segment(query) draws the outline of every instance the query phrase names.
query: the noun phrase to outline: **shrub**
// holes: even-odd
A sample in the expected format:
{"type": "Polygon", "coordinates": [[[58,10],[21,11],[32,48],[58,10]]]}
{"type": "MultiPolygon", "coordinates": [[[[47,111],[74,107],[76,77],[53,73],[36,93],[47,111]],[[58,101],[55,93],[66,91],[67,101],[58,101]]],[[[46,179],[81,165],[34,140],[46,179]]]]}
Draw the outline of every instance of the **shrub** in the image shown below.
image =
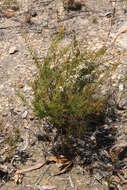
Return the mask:
{"type": "Polygon", "coordinates": [[[3,0],[2,5],[1,6],[3,10],[10,9],[15,10],[15,11],[19,10],[19,6],[17,0],[3,0]]]}
{"type": "Polygon", "coordinates": [[[33,103],[35,112],[40,119],[47,118],[57,130],[58,134],[67,138],[71,136],[76,137],[81,137],[85,132],[88,127],[92,126],[96,126],[104,121],[105,117],[106,109],[106,98],[98,94],[100,84],[99,75],[100,75],[98,59],[105,51],[104,49],[96,53],[94,52],[90,52],[80,44],[74,34],[73,40],[67,45],[63,47],[61,44],[64,34],[62,30],[53,41],[47,53],[42,62],[39,62],[35,54],[31,51],[38,68],[38,73],[36,77],[33,85],[34,95],[34,99],[33,103]]]}

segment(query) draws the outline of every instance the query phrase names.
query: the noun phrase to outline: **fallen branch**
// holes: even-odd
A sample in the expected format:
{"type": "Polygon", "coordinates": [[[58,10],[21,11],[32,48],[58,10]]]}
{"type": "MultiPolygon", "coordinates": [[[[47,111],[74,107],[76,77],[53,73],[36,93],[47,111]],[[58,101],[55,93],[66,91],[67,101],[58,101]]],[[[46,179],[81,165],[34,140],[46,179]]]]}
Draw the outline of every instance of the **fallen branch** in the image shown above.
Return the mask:
{"type": "Polygon", "coordinates": [[[69,171],[69,170],[72,166],[73,165],[72,161],[68,160],[68,159],[61,155],[62,156],[55,157],[57,156],[50,156],[47,160],[46,162],[41,162],[35,165],[25,169],[17,170],[14,174],[13,178],[16,183],[18,184],[22,182],[23,176],[24,174],[29,172],[35,170],[39,169],[45,165],[50,163],[54,163],[54,162],[61,165],[59,167],[60,172],[59,172],[52,176],[62,175],[60,174],[62,174],[68,171],[69,171]]]}
{"type": "Polygon", "coordinates": [[[19,170],[16,171],[16,174],[24,174],[31,171],[39,169],[44,166],[47,162],[43,163],[45,162],[41,162],[37,164],[28,168],[19,170]]]}
{"type": "Polygon", "coordinates": [[[45,162],[41,162],[35,165],[25,169],[17,170],[14,174],[13,178],[16,183],[17,184],[18,184],[22,183],[23,177],[24,174],[31,171],[38,169],[39,169],[44,166],[47,162],[43,163],[45,162]]]}

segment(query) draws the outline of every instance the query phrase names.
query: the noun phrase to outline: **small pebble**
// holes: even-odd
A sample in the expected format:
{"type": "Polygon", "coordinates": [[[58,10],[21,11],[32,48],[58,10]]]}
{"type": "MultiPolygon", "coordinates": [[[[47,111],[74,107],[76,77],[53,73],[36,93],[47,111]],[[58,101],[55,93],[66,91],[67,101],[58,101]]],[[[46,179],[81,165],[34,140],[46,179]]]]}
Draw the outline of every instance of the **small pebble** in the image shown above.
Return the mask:
{"type": "Polygon", "coordinates": [[[5,117],[9,114],[7,112],[3,112],[2,115],[4,117],[5,117]]]}
{"type": "Polygon", "coordinates": [[[96,142],[96,138],[93,136],[90,137],[91,141],[96,142]]]}
{"type": "Polygon", "coordinates": [[[22,118],[25,119],[27,117],[28,113],[28,111],[26,111],[22,114],[22,118]]]}
{"type": "Polygon", "coordinates": [[[56,186],[52,185],[54,186],[50,185],[41,185],[43,186],[38,185],[38,189],[41,190],[57,190],[56,186]]]}
{"type": "Polygon", "coordinates": [[[25,186],[21,187],[22,188],[18,190],[36,190],[36,189],[30,186],[25,186]]]}
{"type": "Polygon", "coordinates": [[[3,37],[4,36],[4,32],[2,31],[0,31],[0,37],[3,37]]]}
{"type": "Polygon", "coordinates": [[[38,16],[37,15],[37,12],[34,10],[31,11],[31,16],[34,17],[38,16]]]}
{"type": "Polygon", "coordinates": [[[7,10],[9,11],[4,11],[3,14],[3,16],[7,17],[5,18],[10,18],[15,16],[15,12],[12,10],[7,10]]]}
{"type": "Polygon", "coordinates": [[[29,119],[32,120],[35,118],[35,115],[33,111],[31,111],[33,110],[29,111],[29,119]]]}
{"type": "Polygon", "coordinates": [[[9,50],[9,54],[12,55],[10,54],[14,54],[19,51],[18,50],[15,46],[13,48],[12,46],[9,50]]]}
{"type": "Polygon", "coordinates": [[[23,122],[24,124],[24,128],[28,128],[28,122],[25,118],[23,122]]]}
{"type": "Polygon", "coordinates": [[[125,85],[121,84],[119,86],[119,92],[123,92],[124,88],[124,86],[125,85]]]}
{"type": "Polygon", "coordinates": [[[21,80],[19,81],[18,82],[18,86],[19,88],[23,88],[24,86],[21,80]]]}

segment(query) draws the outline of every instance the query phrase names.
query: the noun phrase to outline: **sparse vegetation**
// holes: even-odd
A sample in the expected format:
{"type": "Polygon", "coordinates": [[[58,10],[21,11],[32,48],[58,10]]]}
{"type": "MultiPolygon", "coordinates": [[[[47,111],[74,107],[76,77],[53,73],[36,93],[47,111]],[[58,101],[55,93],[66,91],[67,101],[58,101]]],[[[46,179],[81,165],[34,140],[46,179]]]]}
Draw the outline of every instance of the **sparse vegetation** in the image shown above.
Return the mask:
{"type": "Polygon", "coordinates": [[[99,23],[98,22],[97,17],[93,17],[92,23],[93,22],[95,24],[99,23]]]}
{"type": "Polygon", "coordinates": [[[24,105],[27,105],[27,101],[26,98],[23,93],[19,92],[18,91],[16,95],[20,98],[24,105]]]}
{"type": "Polygon", "coordinates": [[[104,189],[109,190],[126,188],[126,154],[127,146],[126,142],[127,94],[126,88],[127,84],[126,45],[126,34],[122,35],[115,43],[111,43],[116,40],[126,19],[126,10],[125,2],[121,1],[97,1],[67,0],[58,1],[50,0],[46,1],[12,0],[0,0],[0,48],[0,92],[0,150],[0,190],[17,188],[28,189],[50,188],[53,189],[104,189]],[[61,175],[64,173],[69,172],[72,167],[74,167],[70,174],[61,175]],[[23,182],[23,184],[15,187],[12,180],[18,185],[23,182]],[[61,26],[65,27],[58,32],[61,26]],[[50,163],[56,165],[50,167],[50,163]],[[50,177],[54,175],[58,177],[50,177]]]}
{"type": "Polygon", "coordinates": [[[90,126],[94,127],[104,122],[106,114],[106,109],[107,101],[105,96],[99,95],[98,91],[99,91],[100,84],[99,75],[100,75],[98,58],[105,53],[103,52],[105,51],[91,52],[86,49],[84,49],[82,45],[80,45],[75,35],[71,43],[64,47],[59,48],[64,32],[60,32],[58,36],[54,39],[51,45],[47,54],[43,60],[43,62],[39,62],[36,56],[32,53],[35,62],[38,68],[38,74],[35,80],[33,85],[34,95],[34,110],[40,119],[47,118],[53,125],[57,130],[58,134],[67,139],[71,136],[81,138],[85,133],[86,129],[90,126]]]}
{"type": "Polygon", "coordinates": [[[16,11],[17,9],[18,11],[19,7],[17,0],[4,0],[2,4],[2,9],[4,10],[8,9],[12,9],[16,11]]]}
{"type": "Polygon", "coordinates": [[[15,127],[14,127],[10,129],[7,129],[9,128],[4,129],[4,134],[2,130],[2,132],[4,135],[4,139],[2,143],[1,142],[1,146],[2,144],[6,145],[7,149],[6,150],[6,158],[7,160],[5,161],[9,161],[14,155],[14,153],[17,147],[19,142],[21,142],[21,130],[19,128],[15,127]]]}

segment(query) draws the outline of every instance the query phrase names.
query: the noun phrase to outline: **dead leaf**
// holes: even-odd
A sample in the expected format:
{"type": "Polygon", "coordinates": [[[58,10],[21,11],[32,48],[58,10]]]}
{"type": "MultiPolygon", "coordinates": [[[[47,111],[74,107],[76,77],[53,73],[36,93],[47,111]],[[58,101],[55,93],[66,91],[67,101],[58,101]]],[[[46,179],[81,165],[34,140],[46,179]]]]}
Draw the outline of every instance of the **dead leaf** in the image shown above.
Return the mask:
{"type": "Polygon", "coordinates": [[[58,156],[52,156],[48,157],[48,159],[47,160],[51,162],[56,162],[54,163],[60,164],[64,163],[68,161],[69,160],[62,155],[58,156]]]}
{"type": "Polygon", "coordinates": [[[117,176],[111,176],[110,179],[110,186],[116,186],[120,184],[120,178],[117,176]]]}
{"type": "Polygon", "coordinates": [[[18,82],[18,86],[19,88],[23,88],[24,86],[24,85],[20,79],[18,82]]]}
{"type": "Polygon", "coordinates": [[[50,156],[48,159],[49,162],[55,162],[58,166],[60,173],[59,171],[56,175],[55,173],[55,176],[58,175],[62,174],[66,172],[71,168],[73,164],[71,160],[67,159],[65,156],[61,155],[59,156],[50,156]]]}
{"type": "Polygon", "coordinates": [[[21,184],[23,179],[23,174],[17,173],[16,172],[13,178],[16,184],[21,184]]]}
{"type": "Polygon", "coordinates": [[[118,158],[118,157],[122,151],[125,151],[123,150],[127,147],[127,143],[122,143],[124,142],[117,144],[113,146],[110,150],[110,154],[111,156],[112,162],[115,162],[118,158]]]}

